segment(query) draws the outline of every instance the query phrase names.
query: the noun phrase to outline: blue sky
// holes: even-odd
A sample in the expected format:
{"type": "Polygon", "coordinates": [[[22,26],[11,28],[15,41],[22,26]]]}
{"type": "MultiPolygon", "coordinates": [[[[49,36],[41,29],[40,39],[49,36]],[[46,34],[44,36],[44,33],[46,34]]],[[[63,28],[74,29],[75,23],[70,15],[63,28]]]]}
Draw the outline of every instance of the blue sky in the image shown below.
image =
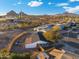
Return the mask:
{"type": "Polygon", "coordinates": [[[0,15],[1,15],[5,14],[11,10],[13,10],[17,12],[17,13],[21,11],[21,10],[26,13],[28,14],[32,14],[33,16],[33,14],[37,15],[38,14],[42,15],[46,14],[50,15],[62,13],[64,12],[75,13],[79,14],[79,0],[1,0],[0,3],[0,15]]]}

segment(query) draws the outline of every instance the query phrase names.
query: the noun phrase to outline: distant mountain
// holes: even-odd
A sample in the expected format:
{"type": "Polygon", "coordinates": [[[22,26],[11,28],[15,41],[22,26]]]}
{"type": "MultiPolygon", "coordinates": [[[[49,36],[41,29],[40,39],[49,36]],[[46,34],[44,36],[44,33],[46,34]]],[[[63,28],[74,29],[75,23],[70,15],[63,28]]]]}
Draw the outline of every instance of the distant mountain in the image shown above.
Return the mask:
{"type": "Polygon", "coordinates": [[[27,16],[27,14],[25,14],[25,13],[21,11],[18,15],[25,16],[27,16]]]}
{"type": "Polygon", "coordinates": [[[78,14],[70,13],[66,12],[62,14],[56,14],[56,16],[79,16],[78,14]]]}
{"type": "Polygon", "coordinates": [[[14,11],[12,10],[8,12],[6,16],[17,16],[18,14],[14,11]]]}

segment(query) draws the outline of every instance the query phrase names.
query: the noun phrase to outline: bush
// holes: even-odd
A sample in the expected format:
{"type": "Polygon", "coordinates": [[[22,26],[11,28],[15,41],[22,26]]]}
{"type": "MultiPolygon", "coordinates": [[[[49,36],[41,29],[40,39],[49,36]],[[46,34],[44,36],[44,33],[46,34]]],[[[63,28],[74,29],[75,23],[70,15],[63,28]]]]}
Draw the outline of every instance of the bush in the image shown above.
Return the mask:
{"type": "Polygon", "coordinates": [[[11,59],[30,59],[30,54],[12,54],[11,57],[11,59]]]}
{"type": "Polygon", "coordinates": [[[58,41],[58,40],[62,38],[61,34],[59,32],[55,32],[50,30],[51,31],[48,31],[44,33],[43,34],[46,39],[47,40],[54,43],[58,41]]]}

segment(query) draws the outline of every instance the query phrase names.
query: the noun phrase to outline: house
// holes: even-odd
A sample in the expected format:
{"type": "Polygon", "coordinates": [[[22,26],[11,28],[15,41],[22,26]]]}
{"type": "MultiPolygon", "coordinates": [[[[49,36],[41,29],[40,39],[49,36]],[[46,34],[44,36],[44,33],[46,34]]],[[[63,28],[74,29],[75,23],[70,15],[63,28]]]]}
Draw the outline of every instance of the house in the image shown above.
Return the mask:
{"type": "MultiPolygon", "coordinates": [[[[60,59],[62,56],[65,52],[66,51],[62,50],[55,49],[51,48],[53,49],[47,52],[46,53],[46,49],[44,49],[44,47],[48,47],[52,45],[47,42],[49,41],[47,41],[43,39],[45,38],[41,39],[39,34],[38,33],[35,33],[31,34],[32,35],[28,38],[26,38],[25,43],[25,49],[30,50],[30,51],[33,50],[32,52],[36,51],[35,52],[37,53],[32,55],[34,56],[38,59],[48,59],[52,58],[50,59],[54,58],[54,55],[57,59],[59,57],[60,59]],[[35,50],[34,51],[34,49],[35,49],[35,50]],[[57,54],[58,54],[58,55],[57,56],[57,54]]],[[[50,49],[49,47],[47,50],[50,49]]],[[[41,35],[41,37],[42,37],[42,36],[41,35]]],[[[54,46],[52,46],[52,47],[53,47],[54,46]]]]}
{"type": "Polygon", "coordinates": [[[79,31],[63,31],[62,29],[61,33],[63,36],[64,37],[74,38],[79,39],[79,31]]]}
{"type": "Polygon", "coordinates": [[[44,25],[34,28],[34,31],[41,32],[45,32],[51,29],[53,26],[52,24],[47,24],[45,25],[44,25]]]}
{"type": "Polygon", "coordinates": [[[39,35],[37,34],[39,33],[34,33],[28,38],[26,38],[25,43],[25,48],[28,49],[37,48],[38,43],[40,45],[41,45],[45,46],[49,43],[45,41],[40,39],[39,35]]]}
{"type": "Polygon", "coordinates": [[[41,26],[34,28],[34,31],[41,32],[46,32],[47,26],[41,26]]]}
{"type": "Polygon", "coordinates": [[[34,31],[41,32],[46,32],[45,28],[39,27],[35,28],[34,27],[34,31]]]}
{"type": "Polygon", "coordinates": [[[54,49],[52,49],[49,53],[50,55],[55,56],[55,59],[61,59],[63,55],[65,52],[64,50],[54,49]]]}

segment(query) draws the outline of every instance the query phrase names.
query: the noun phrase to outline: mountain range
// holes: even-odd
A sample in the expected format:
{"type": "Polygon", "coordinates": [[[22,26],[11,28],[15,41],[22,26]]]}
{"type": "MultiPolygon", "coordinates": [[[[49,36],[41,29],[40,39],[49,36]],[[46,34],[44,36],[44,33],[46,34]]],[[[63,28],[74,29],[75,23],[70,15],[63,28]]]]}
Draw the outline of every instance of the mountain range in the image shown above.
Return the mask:
{"type": "MultiPolygon", "coordinates": [[[[16,12],[12,10],[10,11],[5,15],[8,16],[19,16],[17,15],[27,16],[29,14],[27,14],[22,11],[18,13],[16,13],[16,12]]],[[[79,14],[77,14],[65,12],[65,13],[52,15],[51,16],[79,16],[79,14]]],[[[44,15],[37,15],[40,16],[46,16],[44,15]]],[[[51,15],[47,15],[49,16],[51,15]]]]}

